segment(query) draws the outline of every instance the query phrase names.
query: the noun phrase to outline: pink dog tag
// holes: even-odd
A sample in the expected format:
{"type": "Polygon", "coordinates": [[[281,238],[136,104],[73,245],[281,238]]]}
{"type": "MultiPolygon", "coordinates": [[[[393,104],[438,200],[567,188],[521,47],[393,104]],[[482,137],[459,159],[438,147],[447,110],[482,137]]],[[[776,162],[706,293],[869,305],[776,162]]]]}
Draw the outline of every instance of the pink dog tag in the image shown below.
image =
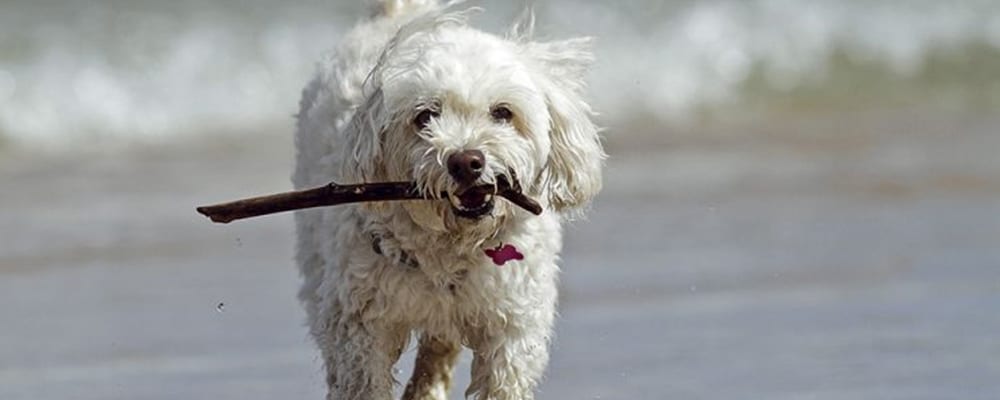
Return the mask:
{"type": "Polygon", "coordinates": [[[485,254],[492,259],[493,262],[498,266],[502,266],[507,262],[511,260],[523,260],[524,258],[523,254],[518,251],[513,245],[507,244],[502,244],[493,249],[488,249],[484,250],[485,254]]]}

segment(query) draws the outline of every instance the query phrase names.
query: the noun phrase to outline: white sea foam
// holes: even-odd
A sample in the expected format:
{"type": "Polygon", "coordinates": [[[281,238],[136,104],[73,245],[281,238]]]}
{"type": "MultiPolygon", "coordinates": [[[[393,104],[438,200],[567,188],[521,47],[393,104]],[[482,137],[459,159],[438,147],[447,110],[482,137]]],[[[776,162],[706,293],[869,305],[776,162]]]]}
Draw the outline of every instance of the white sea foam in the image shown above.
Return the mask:
{"type": "MultiPolygon", "coordinates": [[[[123,4],[105,0],[56,8],[25,0],[0,5],[0,135],[23,143],[60,146],[84,143],[94,138],[177,137],[290,125],[299,92],[320,55],[349,27],[360,7],[311,3],[227,2],[218,3],[182,2],[164,5],[149,0],[123,4]]],[[[1000,1],[911,1],[775,0],[675,2],[650,1],[624,2],[561,0],[540,4],[540,30],[550,38],[581,34],[598,36],[599,61],[594,71],[592,93],[597,108],[610,120],[625,118],[636,111],[680,119],[697,107],[739,102],[742,88],[754,71],[761,73],[768,86],[779,91],[820,83],[829,72],[831,55],[839,51],[860,62],[875,62],[902,79],[918,74],[931,52],[981,42],[1000,50],[1000,1]]],[[[495,26],[516,12],[510,4],[483,3],[488,10],[501,10],[478,17],[495,26]]]]}

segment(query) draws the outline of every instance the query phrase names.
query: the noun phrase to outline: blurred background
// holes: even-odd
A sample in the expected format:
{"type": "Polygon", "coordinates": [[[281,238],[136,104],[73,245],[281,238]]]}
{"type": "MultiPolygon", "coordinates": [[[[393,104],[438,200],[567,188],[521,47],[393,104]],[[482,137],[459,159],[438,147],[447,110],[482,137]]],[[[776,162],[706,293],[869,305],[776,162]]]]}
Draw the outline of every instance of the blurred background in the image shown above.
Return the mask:
{"type": "MultiPolygon", "coordinates": [[[[550,370],[538,397],[554,399],[1000,399],[1000,48],[1000,2],[895,0],[595,1],[537,1],[540,38],[598,37],[589,95],[606,129],[606,187],[586,219],[567,227],[559,321],[550,370]]],[[[299,279],[292,263],[292,219],[283,215],[221,226],[194,214],[195,205],[290,189],[292,127],[298,96],[318,60],[365,11],[359,1],[3,0],[0,11],[0,399],[224,399],[323,398],[322,368],[295,297],[299,279]]],[[[486,10],[473,24],[500,33],[521,9],[510,2],[479,1],[486,10]]],[[[459,399],[469,378],[466,353],[452,398],[459,399]]],[[[411,348],[395,373],[405,381],[414,352],[411,348]]]]}

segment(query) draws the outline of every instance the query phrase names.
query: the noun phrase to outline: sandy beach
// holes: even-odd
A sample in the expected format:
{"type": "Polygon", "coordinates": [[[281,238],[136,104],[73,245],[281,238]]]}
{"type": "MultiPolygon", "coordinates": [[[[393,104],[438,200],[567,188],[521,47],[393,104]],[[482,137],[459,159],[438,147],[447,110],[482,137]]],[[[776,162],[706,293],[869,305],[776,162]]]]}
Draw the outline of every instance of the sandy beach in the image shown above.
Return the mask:
{"type": "MultiPolygon", "coordinates": [[[[844,112],[660,128],[626,136],[609,129],[606,187],[587,218],[568,227],[559,318],[550,371],[538,397],[548,399],[933,399],[938,398],[993,399],[1000,395],[1000,210],[1000,119],[988,113],[929,113],[915,108],[870,112],[844,112]]],[[[5,151],[0,160],[0,399],[319,399],[323,394],[321,367],[294,295],[299,280],[292,263],[292,222],[289,214],[224,225],[211,224],[193,211],[194,205],[287,189],[291,160],[290,135],[274,133],[206,138],[98,152],[52,155],[5,151]]],[[[467,381],[469,356],[465,353],[453,398],[458,399],[467,381]]],[[[409,375],[410,349],[396,372],[401,381],[409,375]]]]}

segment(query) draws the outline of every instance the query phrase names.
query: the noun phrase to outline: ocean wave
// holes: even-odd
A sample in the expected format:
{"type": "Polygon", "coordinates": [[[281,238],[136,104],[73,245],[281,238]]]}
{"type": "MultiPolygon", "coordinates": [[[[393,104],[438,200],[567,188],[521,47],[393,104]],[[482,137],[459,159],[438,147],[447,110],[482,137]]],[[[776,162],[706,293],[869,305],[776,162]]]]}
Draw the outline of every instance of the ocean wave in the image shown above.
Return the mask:
{"type": "MultiPolygon", "coordinates": [[[[169,140],[186,136],[257,129],[290,122],[300,90],[321,54],[333,45],[360,12],[359,7],[316,3],[224,2],[220,3],[182,2],[166,5],[151,1],[123,3],[106,0],[57,7],[23,0],[5,3],[0,13],[0,137],[31,145],[60,146],[85,144],[96,139],[153,138],[169,140]]],[[[1000,3],[988,1],[758,1],[660,2],[552,1],[538,7],[542,36],[597,35],[599,60],[592,74],[591,96],[597,109],[611,122],[641,112],[667,119],[682,119],[701,108],[738,104],[754,86],[785,94],[804,87],[823,88],[842,63],[879,66],[878,73],[917,85],[932,60],[953,58],[955,80],[983,78],[962,76],[961,70],[981,61],[974,55],[951,51],[975,45],[989,52],[1000,52],[1000,3]]],[[[478,17],[497,27],[518,12],[511,5],[483,3],[490,12],[478,17]]]]}

